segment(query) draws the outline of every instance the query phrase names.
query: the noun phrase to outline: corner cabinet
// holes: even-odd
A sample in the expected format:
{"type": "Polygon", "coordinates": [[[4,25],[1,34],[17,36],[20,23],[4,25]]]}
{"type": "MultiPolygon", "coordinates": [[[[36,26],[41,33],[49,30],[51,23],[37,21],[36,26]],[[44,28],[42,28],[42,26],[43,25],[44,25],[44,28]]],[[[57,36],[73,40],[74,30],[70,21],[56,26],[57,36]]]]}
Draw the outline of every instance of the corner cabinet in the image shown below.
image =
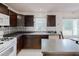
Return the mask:
{"type": "Polygon", "coordinates": [[[21,36],[17,38],[17,54],[20,52],[23,47],[23,36],[21,36]]]}
{"type": "Polygon", "coordinates": [[[55,27],[56,25],[56,15],[47,15],[47,27],[55,27]]]}
{"type": "Polygon", "coordinates": [[[17,25],[17,14],[14,12],[10,10],[9,10],[10,22],[10,27],[16,27],[17,25]]]}
{"type": "Polygon", "coordinates": [[[34,16],[32,15],[25,15],[24,18],[25,19],[25,23],[24,23],[26,27],[33,26],[34,26],[34,16]]]}

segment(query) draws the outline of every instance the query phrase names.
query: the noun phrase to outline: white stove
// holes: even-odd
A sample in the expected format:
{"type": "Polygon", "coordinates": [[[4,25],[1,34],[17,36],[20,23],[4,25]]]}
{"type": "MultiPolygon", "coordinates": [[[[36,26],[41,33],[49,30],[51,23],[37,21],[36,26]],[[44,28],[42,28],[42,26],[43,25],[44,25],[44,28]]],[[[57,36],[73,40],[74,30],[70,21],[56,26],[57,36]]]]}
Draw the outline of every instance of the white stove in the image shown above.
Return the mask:
{"type": "Polygon", "coordinates": [[[7,56],[12,55],[12,56],[16,55],[16,38],[12,37],[3,37],[5,38],[0,38],[0,56],[7,56]]]}

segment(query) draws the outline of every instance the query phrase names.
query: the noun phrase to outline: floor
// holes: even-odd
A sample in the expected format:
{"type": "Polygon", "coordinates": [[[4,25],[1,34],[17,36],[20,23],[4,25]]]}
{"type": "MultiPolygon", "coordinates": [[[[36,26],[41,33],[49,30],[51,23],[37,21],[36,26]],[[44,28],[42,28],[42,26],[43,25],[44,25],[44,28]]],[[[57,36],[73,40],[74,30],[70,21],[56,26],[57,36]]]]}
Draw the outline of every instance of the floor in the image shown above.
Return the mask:
{"type": "Polygon", "coordinates": [[[42,56],[41,50],[39,49],[23,49],[19,52],[18,56],[42,56]]]}

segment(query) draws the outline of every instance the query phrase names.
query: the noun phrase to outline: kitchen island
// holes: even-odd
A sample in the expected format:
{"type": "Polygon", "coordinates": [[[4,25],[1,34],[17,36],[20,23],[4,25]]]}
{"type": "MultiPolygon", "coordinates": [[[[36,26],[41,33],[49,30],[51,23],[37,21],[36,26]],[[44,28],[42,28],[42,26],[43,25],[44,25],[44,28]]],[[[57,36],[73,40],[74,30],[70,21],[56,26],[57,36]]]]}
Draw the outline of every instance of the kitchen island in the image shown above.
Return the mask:
{"type": "Polygon", "coordinates": [[[48,39],[50,40],[44,39],[42,39],[42,45],[41,43],[42,46],[41,51],[42,49],[43,56],[79,56],[79,45],[74,42],[74,41],[67,39],[62,39],[56,40],[52,40],[48,39]]]}

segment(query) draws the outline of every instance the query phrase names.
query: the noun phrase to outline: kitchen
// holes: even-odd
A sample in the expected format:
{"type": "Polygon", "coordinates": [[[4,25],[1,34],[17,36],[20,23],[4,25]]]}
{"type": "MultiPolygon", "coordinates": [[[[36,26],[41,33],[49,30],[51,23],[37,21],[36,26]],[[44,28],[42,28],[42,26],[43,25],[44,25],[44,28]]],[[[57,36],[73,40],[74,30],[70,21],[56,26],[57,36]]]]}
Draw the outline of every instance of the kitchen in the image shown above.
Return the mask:
{"type": "MultiPolygon", "coordinates": [[[[75,5],[79,5],[79,4],[55,4],[51,3],[53,4],[48,3],[44,4],[43,3],[39,4],[25,3],[19,3],[21,4],[17,3],[0,3],[0,38],[1,36],[0,42],[0,46],[1,44],[0,49],[1,49],[0,51],[0,55],[3,56],[19,56],[19,55],[23,56],[27,56],[28,53],[29,55],[34,55],[35,51],[36,52],[39,51],[38,53],[43,56],[43,55],[46,56],[51,55],[53,56],[54,54],[57,55],[79,55],[79,51],[78,40],[79,42],[78,37],[79,39],[78,35],[78,28],[77,28],[78,26],[74,24],[79,20],[77,19],[79,19],[78,12],[77,14],[78,9],[76,11],[76,7],[77,8],[79,7],[75,5]],[[68,27],[70,24],[70,27],[65,28],[70,30],[66,31],[64,27],[65,24],[66,26],[68,23],[68,27]],[[53,49],[56,49],[53,51],[59,52],[61,53],[57,53],[52,54],[53,49]],[[72,19],[72,21],[67,22],[70,18],[70,20],[72,19]],[[30,52],[27,51],[31,51],[33,53],[29,54],[30,52]],[[65,47],[64,43],[65,45],[66,43],[67,47],[65,47]],[[77,20],[76,22],[73,19],[77,20]],[[71,23],[73,20],[73,24],[71,23]],[[74,28],[73,26],[75,26],[75,28],[74,28]],[[72,28],[72,26],[73,27],[73,31],[72,28]],[[73,46],[74,44],[75,48],[73,46]],[[66,34],[68,35],[63,35],[66,34]],[[61,50],[64,49],[63,51],[61,50]],[[52,53],[49,52],[51,51],[52,53]],[[45,42],[45,46],[44,44],[45,42]],[[69,46],[67,45],[69,44],[69,46]],[[24,55],[25,53],[26,55],[24,55]],[[58,8],[59,7],[61,8],[58,8]],[[66,21],[66,24],[65,23],[66,21]],[[64,26],[63,24],[64,23],[64,26]],[[61,43],[63,44],[60,44],[61,43]],[[53,46],[54,45],[56,46],[53,46]],[[70,49],[67,49],[68,48],[70,49]],[[24,50],[26,51],[23,51],[24,50]],[[5,54],[6,53],[8,54],[5,54]]],[[[36,55],[37,55],[39,54],[35,54],[36,55]]]]}

